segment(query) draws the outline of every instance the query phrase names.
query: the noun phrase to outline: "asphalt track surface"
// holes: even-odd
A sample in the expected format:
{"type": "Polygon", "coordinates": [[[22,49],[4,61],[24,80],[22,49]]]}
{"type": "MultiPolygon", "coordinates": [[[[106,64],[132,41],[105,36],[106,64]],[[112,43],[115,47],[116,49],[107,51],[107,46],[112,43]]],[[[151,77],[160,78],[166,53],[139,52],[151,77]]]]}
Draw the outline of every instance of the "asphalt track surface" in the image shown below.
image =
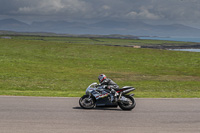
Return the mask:
{"type": "Polygon", "coordinates": [[[80,109],[78,102],[79,98],[61,98],[39,97],[18,97],[0,96],[0,133],[87,133],[134,133],[200,133],[200,99],[146,99],[136,98],[136,106],[134,110],[130,111],[123,111],[119,108],[98,108],[90,110],[80,109]]]}

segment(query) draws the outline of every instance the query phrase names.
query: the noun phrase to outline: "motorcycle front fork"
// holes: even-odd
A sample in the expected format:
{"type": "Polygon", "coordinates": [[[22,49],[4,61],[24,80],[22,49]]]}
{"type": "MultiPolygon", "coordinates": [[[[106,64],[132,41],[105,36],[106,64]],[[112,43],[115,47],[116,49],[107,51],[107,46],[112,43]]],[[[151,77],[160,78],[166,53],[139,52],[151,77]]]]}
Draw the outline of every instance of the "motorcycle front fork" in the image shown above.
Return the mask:
{"type": "Polygon", "coordinates": [[[88,98],[88,101],[91,101],[91,93],[88,98]]]}

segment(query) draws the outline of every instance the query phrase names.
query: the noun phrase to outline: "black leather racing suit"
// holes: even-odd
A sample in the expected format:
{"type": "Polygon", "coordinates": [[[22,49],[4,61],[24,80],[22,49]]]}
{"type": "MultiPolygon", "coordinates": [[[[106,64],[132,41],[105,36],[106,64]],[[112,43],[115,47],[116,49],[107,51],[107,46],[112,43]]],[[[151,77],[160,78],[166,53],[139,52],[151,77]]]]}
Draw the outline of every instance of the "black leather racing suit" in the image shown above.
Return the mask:
{"type": "Polygon", "coordinates": [[[104,79],[104,81],[100,84],[102,85],[106,85],[107,87],[106,88],[110,90],[113,89],[119,89],[119,87],[115,82],[108,78],[104,79]]]}
{"type": "Polygon", "coordinates": [[[110,93],[111,102],[116,102],[117,100],[116,95],[117,97],[117,94],[115,90],[113,89],[119,89],[119,87],[115,82],[108,78],[104,79],[104,80],[101,84],[101,86],[105,86],[105,90],[110,93]]]}

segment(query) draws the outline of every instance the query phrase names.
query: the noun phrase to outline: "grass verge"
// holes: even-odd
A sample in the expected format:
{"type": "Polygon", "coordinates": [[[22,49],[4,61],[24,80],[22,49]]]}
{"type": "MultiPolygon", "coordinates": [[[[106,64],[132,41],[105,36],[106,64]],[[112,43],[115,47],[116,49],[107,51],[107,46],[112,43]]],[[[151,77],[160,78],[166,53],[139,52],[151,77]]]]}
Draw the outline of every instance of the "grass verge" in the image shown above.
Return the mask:
{"type": "MultiPolygon", "coordinates": [[[[11,39],[0,39],[0,95],[32,96],[49,96],[64,97],[68,96],[73,97],[78,97],[84,94],[85,90],[90,83],[97,82],[97,78],[99,74],[103,73],[118,83],[120,87],[127,85],[133,86],[136,88],[135,97],[174,97],[172,98],[181,97],[200,97],[200,57],[200,53],[173,51],[149,49],[137,49],[124,47],[120,47],[96,45],[92,45],[90,39],[84,42],[84,46],[78,38],[73,38],[75,40],[72,44],[66,37],[59,41],[60,37],[49,38],[45,40],[35,39],[32,37],[18,37],[11,39]]],[[[123,44],[123,38],[120,43],[123,44]]]]}

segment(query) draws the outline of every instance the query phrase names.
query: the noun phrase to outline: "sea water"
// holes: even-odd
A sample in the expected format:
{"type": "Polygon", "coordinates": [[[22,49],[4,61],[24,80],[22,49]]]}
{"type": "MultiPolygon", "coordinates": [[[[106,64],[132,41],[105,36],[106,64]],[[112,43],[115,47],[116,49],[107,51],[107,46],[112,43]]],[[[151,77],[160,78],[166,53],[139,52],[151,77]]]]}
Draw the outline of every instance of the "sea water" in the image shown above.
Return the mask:
{"type": "Polygon", "coordinates": [[[145,39],[158,40],[163,40],[174,41],[178,41],[191,42],[200,42],[200,38],[194,38],[190,37],[192,38],[177,37],[138,37],[141,39],[145,39]]]}
{"type": "MultiPolygon", "coordinates": [[[[200,44],[200,38],[194,38],[190,37],[192,38],[177,37],[140,37],[140,39],[144,39],[157,40],[161,40],[176,41],[191,42],[199,42],[200,44]]],[[[196,52],[200,52],[200,49],[171,49],[169,50],[182,51],[196,52]]]]}
{"type": "Polygon", "coordinates": [[[171,49],[169,50],[179,51],[183,51],[196,52],[200,52],[200,49],[171,49]]]}

